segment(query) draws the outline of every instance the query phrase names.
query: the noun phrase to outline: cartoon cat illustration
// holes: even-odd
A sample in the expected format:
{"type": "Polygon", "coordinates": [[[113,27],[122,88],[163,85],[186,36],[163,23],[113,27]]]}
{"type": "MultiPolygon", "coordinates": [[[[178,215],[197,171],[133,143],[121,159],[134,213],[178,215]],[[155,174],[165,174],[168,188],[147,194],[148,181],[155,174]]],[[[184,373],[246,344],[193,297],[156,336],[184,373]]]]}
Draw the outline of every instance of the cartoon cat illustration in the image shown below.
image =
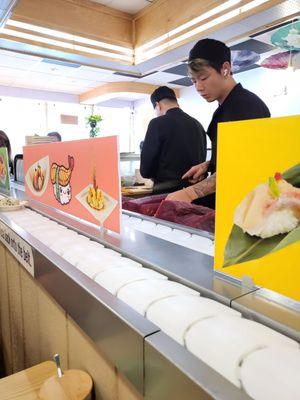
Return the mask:
{"type": "Polygon", "coordinates": [[[50,175],[53,186],[54,195],[56,199],[60,204],[64,205],[68,204],[71,200],[72,196],[72,188],[70,182],[74,165],[74,158],[69,155],[68,158],[68,168],[62,165],[59,165],[52,162],[50,175]]]}

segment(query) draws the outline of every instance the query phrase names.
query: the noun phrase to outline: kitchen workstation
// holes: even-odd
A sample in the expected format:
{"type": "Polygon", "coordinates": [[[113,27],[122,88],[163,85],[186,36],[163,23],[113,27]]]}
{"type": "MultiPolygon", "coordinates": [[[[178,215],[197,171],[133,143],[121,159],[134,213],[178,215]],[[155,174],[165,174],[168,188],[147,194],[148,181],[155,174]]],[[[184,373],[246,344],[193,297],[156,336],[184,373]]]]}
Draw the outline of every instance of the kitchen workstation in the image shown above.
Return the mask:
{"type": "Polygon", "coordinates": [[[8,2],[1,8],[0,47],[0,108],[3,116],[0,134],[0,400],[65,400],[74,399],[119,400],[300,400],[300,114],[299,103],[300,5],[298,1],[248,1],[206,2],[159,0],[114,1],[20,0],[8,2]]]}

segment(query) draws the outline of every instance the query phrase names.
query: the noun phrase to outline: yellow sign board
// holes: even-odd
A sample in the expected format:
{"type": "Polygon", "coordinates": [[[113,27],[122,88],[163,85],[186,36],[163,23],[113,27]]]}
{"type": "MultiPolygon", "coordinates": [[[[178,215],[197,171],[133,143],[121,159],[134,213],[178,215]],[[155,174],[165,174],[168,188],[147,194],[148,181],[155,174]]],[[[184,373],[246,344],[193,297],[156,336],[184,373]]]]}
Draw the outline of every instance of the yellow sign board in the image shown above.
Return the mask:
{"type": "Polygon", "coordinates": [[[240,278],[246,275],[251,277],[256,285],[264,287],[300,301],[300,115],[291,117],[271,118],[225,123],[219,124],[218,131],[216,222],[216,237],[215,268],[227,274],[240,278]]]}

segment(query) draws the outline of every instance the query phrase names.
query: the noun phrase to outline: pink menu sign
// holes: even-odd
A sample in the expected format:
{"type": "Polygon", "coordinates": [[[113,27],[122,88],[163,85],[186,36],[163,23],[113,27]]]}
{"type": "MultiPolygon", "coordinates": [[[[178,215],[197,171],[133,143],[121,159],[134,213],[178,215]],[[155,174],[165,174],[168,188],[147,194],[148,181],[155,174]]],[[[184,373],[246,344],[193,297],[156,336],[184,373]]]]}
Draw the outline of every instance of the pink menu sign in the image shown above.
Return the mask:
{"type": "Polygon", "coordinates": [[[120,184],[119,171],[118,140],[116,136],[105,137],[57,143],[24,146],[25,189],[28,196],[43,203],[90,222],[99,225],[116,232],[120,233],[120,184]]]}

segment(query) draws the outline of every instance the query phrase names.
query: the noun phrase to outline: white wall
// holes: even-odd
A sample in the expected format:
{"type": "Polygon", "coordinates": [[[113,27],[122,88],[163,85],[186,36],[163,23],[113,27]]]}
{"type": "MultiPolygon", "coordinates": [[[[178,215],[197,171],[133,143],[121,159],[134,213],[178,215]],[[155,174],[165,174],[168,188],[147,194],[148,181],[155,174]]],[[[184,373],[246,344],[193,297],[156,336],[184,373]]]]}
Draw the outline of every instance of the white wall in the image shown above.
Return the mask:
{"type": "MultiPolygon", "coordinates": [[[[86,126],[86,117],[92,113],[92,106],[78,104],[78,96],[59,93],[57,94],[50,92],[32,90],[20,88],[0,87],[0,130],[5,131],[10,140],[13,155],[22,153],[22,148],[25,143],[25,136],[34,134],[45,135],[51,131],[58,131],[61,135],[63,140],[72,140],[88,138],[90,129],[86,126]],[[71,125],[61,124],[60,115],[62,114],[78,116],[78,125],[71,125]]],[[[100,124],[100,135],[119,135],[120,145],[120,151],[126,152],[130,151],[133,127],[131,107],[125,105],[121,108],[111,107],[94,107],[94,113],[98,113],[102,116],[103,120],[100,124]]]]}
{"type": "Polygon", "coordinates": [[[4,131],[10,139],[12,151],[12,154],[22,153],[22,147],[25,143],[25,135],[45,134],[46,130],[45,103],[38,101],[5,97],[1,97],[0,106],[0,113],[1,117],[0,122],[0,129],[4,131]]]}
{"type": "Polygon", "coordinates": [[[133,148],[136,153],[140,152],[139,143],[144,140],[147,128],[150,120],[156,117],[150,98],[139,100],[134,103],[134,124],[133,129],[134,133],[133,144],[133,148]]]}

